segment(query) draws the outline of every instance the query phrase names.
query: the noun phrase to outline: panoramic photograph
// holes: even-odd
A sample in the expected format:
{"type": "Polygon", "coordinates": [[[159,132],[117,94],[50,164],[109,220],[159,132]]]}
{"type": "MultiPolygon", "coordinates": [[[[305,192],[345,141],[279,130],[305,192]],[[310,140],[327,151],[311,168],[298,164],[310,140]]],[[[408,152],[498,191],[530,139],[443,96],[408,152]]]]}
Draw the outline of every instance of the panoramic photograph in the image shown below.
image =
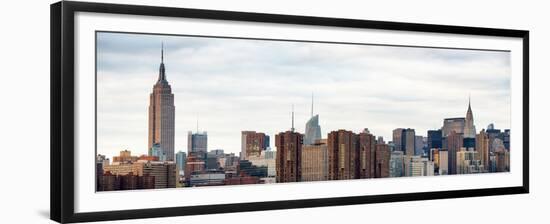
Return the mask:
{"type": "Polygon", "coordinates": [[[412,46],[382,45],[374,43],[354,44],[292,40],[268,40],[245,38],[147,34],[115,32],[96,32],[96,191],[111,191],[324,181],[343,181],[355,179],[397,178],[405,184],[408,178],[437,178],[443,175],[489,175],[510,170],[511,82],[510,51],[412,46]]]}

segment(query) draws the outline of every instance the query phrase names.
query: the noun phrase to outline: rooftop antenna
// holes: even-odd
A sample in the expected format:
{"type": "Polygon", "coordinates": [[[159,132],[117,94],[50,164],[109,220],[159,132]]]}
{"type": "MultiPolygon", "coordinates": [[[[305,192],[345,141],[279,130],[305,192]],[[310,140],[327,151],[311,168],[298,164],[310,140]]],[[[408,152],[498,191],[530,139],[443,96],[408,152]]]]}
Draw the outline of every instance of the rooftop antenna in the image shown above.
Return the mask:
{"type": "Polygon", "coordinates": [[[161,42],[161,63],[163,63],[163,42],[161,42]]]}
{"type": "Polygon", "coordinates": [[[314,112],[313,114],[314,102],[314,96],[313,91],[311,97],[312,97],[311,100],[311,117],[313,117],[314,112]]]}
{"type": "Polygon", "coordinates": [[[196,132],[198,135],[199,131],[199,126],[198,117],[197,115],[196,122],[196,132]]]}
{"type": "Polygon", "coordinates": [[[291,130],[293,133],[295,129],[294,128],[294,104],[292,104],[292,125],[291,130]]]}

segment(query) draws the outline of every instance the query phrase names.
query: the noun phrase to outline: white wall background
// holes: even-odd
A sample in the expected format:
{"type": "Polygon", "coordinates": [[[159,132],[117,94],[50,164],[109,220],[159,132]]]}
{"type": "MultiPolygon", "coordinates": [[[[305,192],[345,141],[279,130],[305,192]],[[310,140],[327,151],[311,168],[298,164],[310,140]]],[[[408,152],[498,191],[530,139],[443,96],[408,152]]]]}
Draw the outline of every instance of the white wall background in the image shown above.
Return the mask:
{"type": "MultiPolygon", "coordinates": [[[[227,1],[174,0],[159,2],[172,4],[176,2],[187,7],[213,9],[337,17],[378,20],[521,29],[531,30],[531,114],[531,194],[525,195],[501,196],[347,206],[225,214],[215,215],[107,222],[112,223],[274,223],[303,221],[309,223],[340,223],[344,221],[370,222],[382,222],[386,221],[415,223],[435,221],[441,223],[487,222],[496,223],[520,223],[524,221],[548,220],[544,213],[550,198],[550,182],[548,178],[550,151],[544,143],[548,122],[549,107],[547,98],[550,70],[547,65],[550,59],[547,55],[550,50],[550,28],[547,22],[550,18],[544,1],[478,1],[472,0],[452,1],[359,1],[273,0],[269,1],[237,0],[227,1]]],[[[0,79],[0,135],[3,171],[0,176],[0,223],[54,223],[49,218],[49,5],[52,1],[34,0],[30,1],[11,1],[4,3],[0,9],[2,31],[0,45],[1,62],[0,79]]]]}

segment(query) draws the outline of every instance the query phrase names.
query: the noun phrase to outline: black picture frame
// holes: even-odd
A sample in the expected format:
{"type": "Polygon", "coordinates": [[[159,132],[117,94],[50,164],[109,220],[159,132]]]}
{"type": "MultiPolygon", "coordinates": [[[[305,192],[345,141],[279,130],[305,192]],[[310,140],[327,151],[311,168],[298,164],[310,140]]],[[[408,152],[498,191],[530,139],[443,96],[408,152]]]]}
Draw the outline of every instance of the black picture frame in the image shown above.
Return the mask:
{"type": "Polygon", "coordinates": [[[529,193],[529,31],[504,29],[393,22],[302,16],[239,12],[129,5],[63,1],[51,5],[51,67],[50,71],[51,81],[51,133],[50,158],[51,162],[50,185],[50,199],[51,219],[61,223],[114,220],[207,214],[282,209],[392,202],[485,196],[529,193]],[[88,12],[188,18],[288,24],[356,28],[455,34],[461,34],[521,38],[523,43],[523,139],[523,182],[521,186],[515,186],[499,188],[443,191],[365,196],[342,197],[323,199],[289,200],[283,201],[209,205],[200,206],[174,207],[83,213],[75,213],[74,208],[74,181],[75,177],[74,146],[75,103],[74,52],[75,16],[76,12],[88,12]]]}

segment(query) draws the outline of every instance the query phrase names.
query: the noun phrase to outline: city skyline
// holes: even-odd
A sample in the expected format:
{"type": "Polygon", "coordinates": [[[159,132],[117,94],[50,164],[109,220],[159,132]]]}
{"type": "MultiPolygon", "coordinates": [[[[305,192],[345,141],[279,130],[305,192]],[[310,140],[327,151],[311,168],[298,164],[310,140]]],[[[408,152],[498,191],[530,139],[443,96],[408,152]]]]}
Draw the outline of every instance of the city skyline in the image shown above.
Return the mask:
{"type": "Polygon", "coordinates": [[[475,115],[475,125],[479,131],[494,122],[499,129],[509,129],[509,52],[495,52],[358,45],[286,42],[189,37],[176,37],[111,33],[98,33],[98,153],[112,157],[122,150],[128,149],[139,154],[147,154],[147,97],[155,80],[159,61],[159,46],[161,42],[166,43],[166,77],[172,86],[176,108],[175,152],[186,151],[188,131],[195,130],[197,116],[203,130],[208,132],[208,150],[219,149],[238,154],[241,149],[241,131],[261,131],[274,138],[275,134],[289,130],[291,125],[290,106],[294,104],[295,128],[297,132],[304,133],[305,124],[309,120],[311,93],[315,93],[315,114],[319,114],[319,123],[324,137],[331,131],[342,129],[358,132],[366,127],[378,136],[383,136],[386,141],[391,139],[393,128],[415,128],[417,135],[426,136],[427,130],[442,128],[442,119],[450,117],[465,117],[464,103],[470,94],[475,115]],[[422,89],[408,83],[423,83],[422,89]],[[227,114],[236,115],[236,119],[228,119],[227,114]],[[443,70],[442,65],[454,65],[443,70]],[[268,50],[275,50],[270,54],[264,54],[268,50]],[[392,60],[400,66],[391,65],[392,60]],[[278,65],[278,69],[268,69],[278,65]]]}

